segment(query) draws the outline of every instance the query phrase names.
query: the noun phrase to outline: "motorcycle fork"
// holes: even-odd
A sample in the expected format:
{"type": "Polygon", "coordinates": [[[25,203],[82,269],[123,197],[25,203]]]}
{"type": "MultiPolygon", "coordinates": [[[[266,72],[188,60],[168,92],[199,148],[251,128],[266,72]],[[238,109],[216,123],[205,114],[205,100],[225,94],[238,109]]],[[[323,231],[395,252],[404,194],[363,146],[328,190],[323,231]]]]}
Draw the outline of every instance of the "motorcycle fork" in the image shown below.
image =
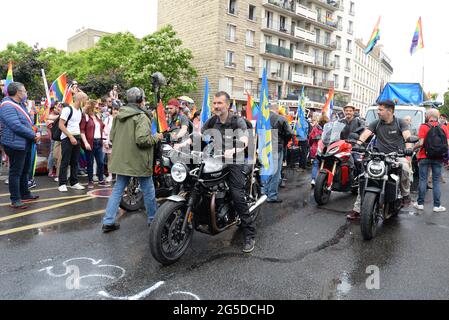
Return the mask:
{"type": "Polygon", "coordinates": [[[194,204],[197,200],[195,195],[198,194],[195,189],[189,200],[188,205],[188,207],[186,211],[185,216],[181,230],[181,234],[184,235],[187,227],[187,224],[191,224],[191,223],[193,219],[193,213],[192,209],[194,205],[194,204]]]}
{"type": "Polygon", "coordinates": [[[327,185],[328,188],[331,189],[333,184],[333,180],[335,175],[337,165],[337,161],[335,161],[333,165],[333,167],[332,171],[329,171],[327,185]]]}

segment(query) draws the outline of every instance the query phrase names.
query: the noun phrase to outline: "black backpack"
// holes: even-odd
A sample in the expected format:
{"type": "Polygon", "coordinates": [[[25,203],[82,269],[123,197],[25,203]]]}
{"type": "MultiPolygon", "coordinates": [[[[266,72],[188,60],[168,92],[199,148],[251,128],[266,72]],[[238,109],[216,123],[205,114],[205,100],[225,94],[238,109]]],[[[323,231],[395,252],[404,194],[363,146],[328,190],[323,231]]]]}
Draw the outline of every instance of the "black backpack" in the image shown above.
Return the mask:
{"type": "MultiPolygon", "coordinates": [[[[52,140],[57,141],[61,141],[61,136],[62,132],[59,127],[59,125],[60,115],[55,121],[51,129],[51,136],[52,140]]],[[[70,106],[64,106],[63,109],[67,107],[70,108],[70,113],[66,122],[65,125],[67,128],[67,124],[71,118],[73,114],[73,108],[70,106]]]]}
{"type": "Polygon", "coordinates": [[[426,155],[428,159],[442,159],[448,155],[448,144],[447,137],[444,130],[440,125],[434,126],[430,124],[426,124],[430,129],[424,141],[424,148],[426,155]]]}

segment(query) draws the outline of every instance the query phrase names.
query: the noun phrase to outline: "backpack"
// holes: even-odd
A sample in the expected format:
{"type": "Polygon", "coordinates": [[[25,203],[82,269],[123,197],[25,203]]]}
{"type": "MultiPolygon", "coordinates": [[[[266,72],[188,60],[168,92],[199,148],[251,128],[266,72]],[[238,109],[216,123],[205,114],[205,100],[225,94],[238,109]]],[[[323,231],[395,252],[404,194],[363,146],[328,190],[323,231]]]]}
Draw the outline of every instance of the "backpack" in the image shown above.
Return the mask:
{"type": "Polygon", "coordinates": [[[428,159],[443,159],[448,153],[448,144],[447,137],[444,130],[440,125],[434,126],[430,124],[425,124],[430,128],[428,133],[424,141],[424,150],[428,159]]]}
{"type": "MultiPolygon", "coordinates": [[[[59,124],[60,116],[58,116],[50,130],[51,130],[51,136],[52,140],[57,141],[61,141],[61,136],[62,132],[59,127],[59,124]]],[[[66,122],[65,124],[66,128],[69,121],[72,117],[73,113],[73,109],[71,106],[67,106],[70,108],[70,113],[66,122]]],[[[65,106],[63,109],[66,108],[65,106]]]]}

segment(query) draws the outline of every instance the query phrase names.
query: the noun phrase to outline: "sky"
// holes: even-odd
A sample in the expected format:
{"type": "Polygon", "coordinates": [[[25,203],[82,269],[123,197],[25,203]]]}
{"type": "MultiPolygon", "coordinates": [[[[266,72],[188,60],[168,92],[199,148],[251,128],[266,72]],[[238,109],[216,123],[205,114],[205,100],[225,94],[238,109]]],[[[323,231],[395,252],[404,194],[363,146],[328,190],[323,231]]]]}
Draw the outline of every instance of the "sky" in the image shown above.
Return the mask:
{"type": "MultiPolygon", "coordinates": [[[[354,0],[356,5],[355,37],[363,39],[364,43],[368,41],[379,16],[381,16],[381,38],[378,43],[383,45],[385,53],[391,58],[394,71],[392,81],[403,82],[422,82],[423,64],[425,69],[424,86],[425,91],[440,93],[438,100],[443,100],[442,96],[449,86],[449,25],[446,21],[447,17],[447,6],[445,0],[354,0]],[[419,50],[413,57],[409,52],[411,42],[417,21],[422,16],[425,50],[419,50]]],[[[41,47],[53,46],[64,51],[67,47],[67,39],[74,35],[77,29],[84,27],[110,32],[129,31],[138,37],[142,37],[156,30],[157,20],[157,0],[78,0],[70,4],[70,8],[67,12],[67,6],[61,7],[61,1],[51,0],[22,0],[18,16],[3,14],[1,18],[2,26],[13,26],[9,28],[3,27],[0,36],[0,50],[4,49],[8,43],[14,43],[20,40],[32,45],[38,42],[41,47]],[[19,20],[25,22],[19,24],[19,20]]],[[[351,0],[344,0],[347,4],[351,0]]]]}

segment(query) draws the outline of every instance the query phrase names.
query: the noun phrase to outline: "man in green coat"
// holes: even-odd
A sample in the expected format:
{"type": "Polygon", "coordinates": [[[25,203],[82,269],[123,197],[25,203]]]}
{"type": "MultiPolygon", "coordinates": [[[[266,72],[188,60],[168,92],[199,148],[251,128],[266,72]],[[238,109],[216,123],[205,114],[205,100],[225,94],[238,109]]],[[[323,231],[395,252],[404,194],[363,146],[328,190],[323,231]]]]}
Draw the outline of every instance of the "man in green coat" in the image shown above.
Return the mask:
{"type": "Polygon", "coordinates": [[[110,137],[113,147],[112,157],[110,167],[110,172],[117,174],[117,179],[107,205],[106,212],[103,221],[103,232],[107,233],[119,229],[120,225],[115,222],[123,192],[128,184],[131,177],[137,177],[144,195],[144,200],[148,218],[148,224],[151,224],[157,209],[154,184],[152,178],[154,146],[163,138],[163,134],[151,135],[151,119],[143,109],[145,105],[145,95],[142,89],[134,87],[126,91],[128,104],[119,109],[119,113],[113,122],[110,137]]]}

